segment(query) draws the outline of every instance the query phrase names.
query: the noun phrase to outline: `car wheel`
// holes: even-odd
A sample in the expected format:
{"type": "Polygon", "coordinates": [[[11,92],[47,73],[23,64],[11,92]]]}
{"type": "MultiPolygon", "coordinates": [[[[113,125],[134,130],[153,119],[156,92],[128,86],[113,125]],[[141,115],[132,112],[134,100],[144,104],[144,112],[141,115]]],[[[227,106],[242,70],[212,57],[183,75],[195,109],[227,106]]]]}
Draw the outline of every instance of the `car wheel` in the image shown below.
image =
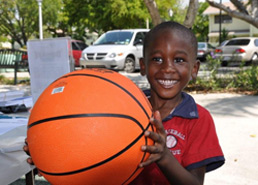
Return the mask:
{"type": "Polygon", "coordinates": [[[257,62],[258,60],[258,54],[256,53],[254,53],[251,59],[253,63],[254,61],[257,62]]]}
{"type": "Polygon", "coordinates": [[[255,52],[251,58],[251,60],[247,61],[246,61],[245,65],[248,66],[252,64],[256,64],[258,61],[258,54],[256,53],[255,52]]]}
{"type": "Polygon", "coordinates": [[[124,71],[128,73],[131,73],[135,71],[135,60],[131,57],[127,57],[125,60],[124,71]]]}

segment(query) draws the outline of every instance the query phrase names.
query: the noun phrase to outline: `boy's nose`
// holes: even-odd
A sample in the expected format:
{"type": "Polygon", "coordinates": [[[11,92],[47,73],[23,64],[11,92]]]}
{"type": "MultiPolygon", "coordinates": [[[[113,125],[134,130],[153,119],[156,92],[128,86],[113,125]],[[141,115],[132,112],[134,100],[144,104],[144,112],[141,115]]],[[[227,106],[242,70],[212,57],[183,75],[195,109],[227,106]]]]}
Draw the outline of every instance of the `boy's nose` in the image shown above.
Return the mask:
{"type": "Polygon", "coordinates": [[[163,68],[164,72],[168,72],[167,73],[176,71],[176,70],[175,66],[173,62],[169,60],[167,60],[167,61],[163,63],[162,70],[163,68]]]}

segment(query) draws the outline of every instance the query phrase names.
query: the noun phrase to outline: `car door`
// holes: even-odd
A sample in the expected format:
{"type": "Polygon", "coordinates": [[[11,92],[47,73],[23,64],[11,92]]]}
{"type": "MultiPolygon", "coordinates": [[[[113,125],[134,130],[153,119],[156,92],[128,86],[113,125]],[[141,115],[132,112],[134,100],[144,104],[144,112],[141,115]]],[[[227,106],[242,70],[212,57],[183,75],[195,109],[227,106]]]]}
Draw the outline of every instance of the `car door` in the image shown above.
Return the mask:
{"type": "Polygon", "coordinates": [[[138,32],[138,34],[137,32],[133,43],[135,48],[136,65],[138,68],[139,64],[139,59],[143,57],[143,43],[145,36],[147,32],[138,32]]]}
{"type": "Polygon", "coordinates": [[[72,50],[75,63],[76,68],[78,65],[79,67],[79,59],[81,56],[81,52],[82,52],[80,48],[76,42],[72,41],[72,50]]]}

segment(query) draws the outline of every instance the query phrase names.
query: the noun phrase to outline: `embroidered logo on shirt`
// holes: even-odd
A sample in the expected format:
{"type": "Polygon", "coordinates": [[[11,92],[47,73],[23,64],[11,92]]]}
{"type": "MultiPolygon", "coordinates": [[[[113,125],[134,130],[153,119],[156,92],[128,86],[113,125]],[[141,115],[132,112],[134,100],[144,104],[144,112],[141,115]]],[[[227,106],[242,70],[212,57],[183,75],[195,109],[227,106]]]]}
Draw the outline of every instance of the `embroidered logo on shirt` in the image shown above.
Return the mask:
{"type": "Polygon", "coordinates": [[[185,135],[178,131],[173,129],[167,129],[166,131],[167,135],[174,135],[178,137],[183,140],[185,140],[185,135]]]}
{"type": "Polygon", "coordinates": [[[185,135],[182,133],[176,130],[172,129],[168,129],[166,130],[167,136],[167,140],[166,145],[169,150],[170,148],[170,152],[175,156],[176,155],[181,155],[181,149],[177,147],[177,146],[179,142],[179,140],[180,140],[184,141],[185,139],[185,135]]]}
{"type": "Polygon", "coordinates": [[[196,113],[197,112],[194,111],[190,112],[190,116],[193,117],[197,116],[196,115],[196,113]]]}
{"type": "Polygon", "coordinates": [[[167,135],[167,140],[166,144],[169,149],[170,149],[176,146],[177,142],[177,139],[172,135],[167,135]]]}

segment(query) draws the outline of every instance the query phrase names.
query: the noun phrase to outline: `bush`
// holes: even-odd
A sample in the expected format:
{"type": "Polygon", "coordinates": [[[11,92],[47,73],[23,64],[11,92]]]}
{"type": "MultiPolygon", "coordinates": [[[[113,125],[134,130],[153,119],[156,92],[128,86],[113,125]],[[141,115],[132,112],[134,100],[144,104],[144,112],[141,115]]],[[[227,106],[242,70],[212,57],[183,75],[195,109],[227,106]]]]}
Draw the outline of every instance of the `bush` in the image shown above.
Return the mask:
{"type": "Polygon", "coordinates": [[[206,76],[202,77],[197,77],[196,81],[191,81],[186,89],[186,91],[209,92],[238,92],[258,95],[258,66],[253,65],[247,68],[242,67],[245,65],[240,65],[240,71],[227,72],[227,75],[223,75],[219,74],[219,71],[221,62],[219,58],[214,58],[212,55],[207,57],[207,64],[205,70],[207,72],[206,76]]]}
{"type": "Polygon", "coordinates": [[[233,79],[229,85],[228,88],[234,88],[238,90],[239,91],[251,91],[255,94],[258,94],[258,66],[255,66],[253,65],[249,68],[244,70],[243,68],[239,73],[235,75],[233,79]]]}
{"type": "MultiPolygon", "coordinates": [[[[6,76],[0,75],[0,84],[9,85],[14,85],[14,79],[12,78],[8,78],[4,77],[6,76]]],[[[18,80],[18,84],[20,84],[29,85],[30,83],[30,78],[26,77],[27,78],[19,78],[18,80]]]]}
{"type": "Polygon", "coordinates": [[[2,75],[0,75],[0,84],[11,85],[15,84],[14,83],[12,78],[12,80],[7,78],[2,75]]]}

